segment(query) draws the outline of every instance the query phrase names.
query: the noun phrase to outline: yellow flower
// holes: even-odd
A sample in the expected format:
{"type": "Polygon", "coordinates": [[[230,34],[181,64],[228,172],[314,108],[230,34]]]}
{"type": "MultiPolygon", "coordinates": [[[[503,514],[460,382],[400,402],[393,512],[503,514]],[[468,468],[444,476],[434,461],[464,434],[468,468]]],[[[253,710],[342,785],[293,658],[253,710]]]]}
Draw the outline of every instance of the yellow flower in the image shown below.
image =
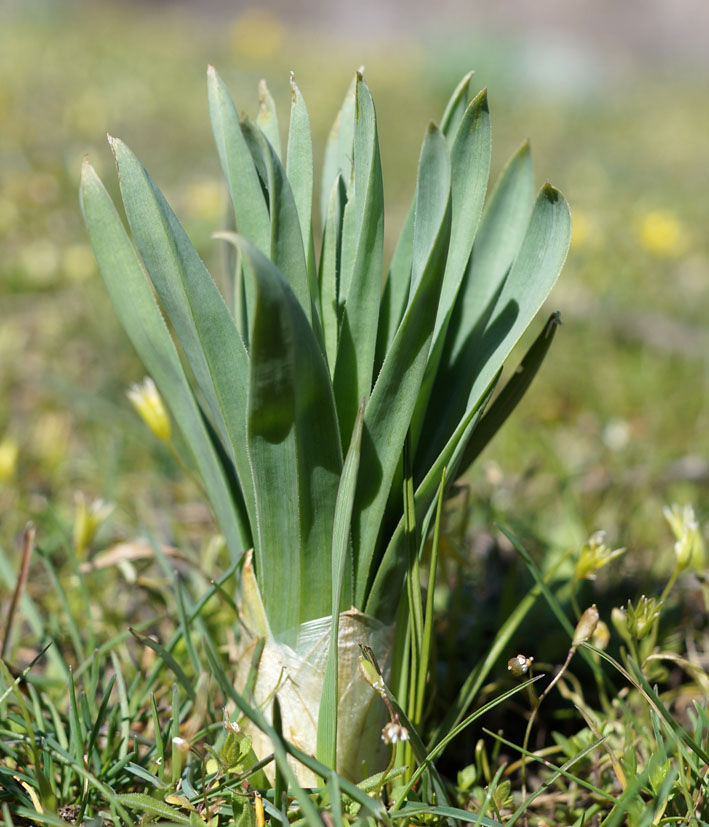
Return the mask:
{"type": "Polygon", "coordinates": [[[82,492],[78,492],[75,496],[76,510],[73,528],[73,538],[75,551],[78,557],[82,557],[90,545],[102,523],[106,520],[113,510],[114,506],[99,499],[88,501],[82,492]]]}
{"type": "Polygon", "coordinates": [[[7,436],[0,441],[0,482],[7,482],[14,476],[16,469],[19,450],[18,443],[11,437],[7,436]]]}
{"type": "Polygon", "coordinates": [[[639,240],[650,253],[659,257],[673,257],[681,255],[687,247],[687,236],[682,226],[675,216],[666,211],[656,210],[645,214],[639,222],[638,231],[639,240]]]}
{"type": "Polygon", "coordinates": [[[703,572],[705,564],[705,548],[699,525],[691,505],[686,505],[682,508],[675,504],[670,508],[664,507],[663,513],[672,530],[676,540],[674,548],[679,569],[683,570],[690,568],[698,572],[703,572]]]}
{"type": "Polygon", "coordinates": [[[584,579],[594,579],[596,571],[625,552],[625,548],[611,549],[605,542],[605,532],[599,531],[593,534],[583,546],[574,570],[574,580],[578,582],[584,579]]]}
{"type": "Polygon", "coordinates": [[[156,437],[166,443],[170,441],[171,435],[171,423],[161,397],[151,377],[146,377],[142,385],[133,384],[126,394],[138,413],[156,437]]]}

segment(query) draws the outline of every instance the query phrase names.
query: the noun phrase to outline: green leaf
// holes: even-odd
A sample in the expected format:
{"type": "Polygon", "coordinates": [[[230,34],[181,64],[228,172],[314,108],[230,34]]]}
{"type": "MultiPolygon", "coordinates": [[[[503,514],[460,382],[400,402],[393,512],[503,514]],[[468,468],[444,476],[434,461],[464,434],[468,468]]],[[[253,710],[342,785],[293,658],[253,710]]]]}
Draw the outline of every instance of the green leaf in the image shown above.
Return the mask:
{"type": "Polygon", "coordinates": [[[313,188],[313,155],[309,116],[304,99],[291,72],[290,82],[291,88],[291,108],[287,150],[287,162],[286,166],[287,176],[291,186],[300,222],[301,232],[306,254],[308,272],[311,277],[315,274],[315,265],[312,226],[313,188]]]}
{"type": "Polygon", "coordinates": [[[248,121],[244,121],[242,127],[256,164],[264,170],[269,201],[270,227],[270,259],[286,280],[298,299],[309,322],[313,319],[313,302],[317,300],[317,286],[314,280],[310,285],[299,215],[293,193],[285,171],[277,155],[261,131],[248,121]]]}
{"type": "Polygon", "coordinates": [[[260,590],[274,635],[305,621],[329,614],[331,598],[331,546],[337,487],[343,464],[333,397],[326,362],[298,301],[275,266],[243,238],[237,237],[246,276],[254,281],[255,302],[251,336],[247,440],[255,480],[257,523],[256,562],[260,590]]]}
{"type": "Polygon", "coordinates": [[[432,335],[450,233],[450,164],[444,138],[432,123],[426,135],[419,165],[414,233],[414,262],[412,276],[415,292],[380,372],[366,409],[362,453],[362,472],[358,485],[353,529],[355,548],[355,605],[362,606],[373,573],[371,569],[377,538],[389,493],[422,380],[432,335]]]}
{"type": "Polygon", "coordinates": [[[378,373],[394,338],[405,312],[410,293],[412,258],[413,252],[414,210],[413,201],[397,244],[382,294],[379,317],[379,325],[375,361],[375,373],[378,373]]]}
{"type": "Polygon", "coordinates": [[[491,148],[490,126],[486,92],[482,90],[468,106],[460,122],[451,149],[451,190],[452,212],[451,237],[433,337],[433,343],[412,427],[414,447],[418,444],[418,437],[438,369],[453,308],[467,267],[481,215],[489,175],[491,148]]]}
{"type": "Polygon", "coordinates": [[[456,132],[468,105],[468,98],[470,82],[475,72],[470,70],[461,80],[448,101],[441,120],[441,130],[447,138],[450,145],[455,137],[456,132]]]}
{"type": "Polygon", "coordinates": [[[328,136],[326,147],[321,180],[321,218],[326,215],[331,192],[336,178],[341,175],[346,187],[349,188],[352,169],[355,108],[355,99],[359,73],[358,71],[351,82],[339,111],[328,136]]]}
{"type": "Polygon", "coordinates": [[[256,122],[259,128],[267,138],[277,157],[281,159],[282,155],[281,142],[276,107],[265,80],[261,79],[258,84],[259,98],[259,108],[257,114],[256,122]]]}
{"type": "Polygon", "coordinates": [[[89,164],[84,162],[81,185],[81,205],[98,265],[115,310],[134,347],[156,384],[183,435],[194,460],[221,529],[234,560],[251,544],[250,529],[243,500],[234,501],[229,485],[203,422],[202,417],[186,378],[176,350],[139,260],[110,197],[89,164]]]}
{"type": "Polygon", "coordinates": [[[178,809],[172,807],[162,801],[140,793],[129,793],[115,795],[116,800],[125,806],[131,809],[138,810],[142,815],[149,814],[159,816],[173,823],[178,823],[189,824],[190,820],[188,816],[183,813],[178,809]]]}
{"type": "Polygon", "coordinates": [[[382,176],[377,133],[376,117],[371,95],[360,74],[357,82],[353,172],[354,188],[347,209],[351,211],[351,226],[345,217],[344,233],[351,229],[353,242],[351,259],[345,257],[344,240],[340,274],[339,299],[343,306],[333,382],[343,445],[351,433],[361,397],[368,397],[371,391],[381,289],[384,215],[382,176]]]}
{"type": "Polygon", "coordinates": [[[222,296],[166,201],[136,157],[121,141],[114,139],[111,144],[118,164],[122,194],[127,216],[138,248],[157,293],[165,309],[206,401],[213,421],[237,470],[251,526],[254,526],[254,490],[245,441],[245,422],[248,361],[246,349],[222,296]]]}
{"type": "MultiPolygon", "coordinates": [[[[494,389],[496,380],[493,380],[485,395],[468,412],[416,490],[415,499],[416,519],[426,524],[432,514],[433,503],[444,468],[447,469],[448,486],[456,479],[462,453],[469,437],[483,413],[494,389]]],[[[403,548],[405,525],[402,515],[383,553],[374,566],[374,580],[366,595],[365,612],[388,622],[393,620],[397,607],[391,596],[400,592],[406,564],[403,548]]]]}
{"type": "Polygon", "coordinates": [[[337,748],[338,678],[339,612],[347,609],[351,602],[352,589],[351,522],[359,465],[365,401],[363,400],[359,410],[347,455],[345,459],[338,489],[332,541],[332,599],[331,606],[332,618],[329,647],[323,682],[323,687],[318,717],[316,756],[327,766],[335,768],[337,748]]]}
{"type": "Polygon", "coordinates": [[[561,324],[560,314],[556,311],[549,318],[544,327],[527,352],[515,371],[474,430],[466,447],[460,465],[460,474],[464,473],[467,469],[492,439],[519,403],[531,384],[548,352],[555,335],[557,327],[561,324]]]}
{"type": "Polygon", "coordinates": [[[346,192],[342,177],[338,175],[334,183],[328,206],[323,235],[319,277],[320,285],[320,308],[326,354],[331,373],[334,372],[339,334],[340,309],[339,304],[339,288],[343,221],[346,199],[346,192]]]}
{"type": "MultiPolygon", "coordinates": [[[[568,207],[562,195],[549,185],[545,185],[538,196],[520,251],[508,275],[497,288],[482,318],[476,320],[455,358],[446,344],[427,414],[417,456],[417,469],[420,475],[425,473],[466,411],[476,404],[494,376],[498,374],[506,358],[545,300],[558,276],[568,251],[571,227],[568,207]]],[[[462,319],[454,314],[451,324],[454,334],[460,334],[462,319]]],[[[475,246],[471,274],[475,271],[475,246]]]]}
{"type": "Polygon", "coordinates": [[[208,89],[209,109],[213,132],[223,172],[226,179],[234,208],[237,231],[266,254],[270,251],[270,223],[267,206],[256,169],[242,132],[237,111],[225,85],[211,65],[208,71],[208,89]]]}
{"type": "MultiPolygon", "coordinates": [[[[379,370],[404,314],[410,293],[410,285],[413,250],[413,227],[415,202],[412,202],[397,244],[382,295],[375,365],[375,373],[379,370]]],[[[468,92],[470,81],[474,72],[466,74],[454,91],[444,111],[441,122],[441,130],[451,148],[461,120],[468,106],[468,92]]]]}

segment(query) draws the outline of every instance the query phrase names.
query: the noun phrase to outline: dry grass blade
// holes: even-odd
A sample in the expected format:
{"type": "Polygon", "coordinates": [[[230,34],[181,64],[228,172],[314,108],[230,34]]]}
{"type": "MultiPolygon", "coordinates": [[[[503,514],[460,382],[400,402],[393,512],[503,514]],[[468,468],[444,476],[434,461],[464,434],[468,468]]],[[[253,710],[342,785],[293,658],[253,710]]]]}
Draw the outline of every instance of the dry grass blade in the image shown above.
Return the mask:
{"type": "Polygon", "coordinates": [[[17,610],[28,579],[30,560],[34,548],[35,530],[33,523],[29,522],[24,529],[22,545],[22,552],[18,577],[9,608],[0,654],[4,658],[8,649],[13,625],[17,610]]]}

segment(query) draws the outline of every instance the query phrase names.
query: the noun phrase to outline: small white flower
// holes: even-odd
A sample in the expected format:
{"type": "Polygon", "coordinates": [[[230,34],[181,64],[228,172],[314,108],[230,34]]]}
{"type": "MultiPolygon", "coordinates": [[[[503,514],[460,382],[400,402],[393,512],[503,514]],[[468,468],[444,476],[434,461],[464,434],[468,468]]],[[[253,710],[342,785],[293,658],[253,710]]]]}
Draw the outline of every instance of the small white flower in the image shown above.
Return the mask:
{"type": "Polygon", "coordinates": [[[410,737],[407,729],[401,725],[398,718],[386,724],[382,731],[382,740],[387,744],[394,744],[401,742],[408,741],[410,737]]]}

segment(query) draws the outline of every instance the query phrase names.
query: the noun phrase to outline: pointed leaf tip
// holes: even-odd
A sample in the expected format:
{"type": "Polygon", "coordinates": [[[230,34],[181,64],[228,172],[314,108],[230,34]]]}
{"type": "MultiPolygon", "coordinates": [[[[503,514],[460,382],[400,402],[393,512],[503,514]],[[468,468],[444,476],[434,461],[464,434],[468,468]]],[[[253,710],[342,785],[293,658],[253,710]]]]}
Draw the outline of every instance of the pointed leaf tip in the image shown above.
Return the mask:
{"type": "Polygon", "coordinates": [[[488,88],[484,88],[473,98],[472,105],[478,105],[485,111],[489,112],[488,97],[488,88]]]}
{"type": "Polygon", "coordinates": [[[562,193],[547,181],[542,188],[542,192],[549,201],[551,203],[555,203],[562,199],[563,199],[562,193]]]}

